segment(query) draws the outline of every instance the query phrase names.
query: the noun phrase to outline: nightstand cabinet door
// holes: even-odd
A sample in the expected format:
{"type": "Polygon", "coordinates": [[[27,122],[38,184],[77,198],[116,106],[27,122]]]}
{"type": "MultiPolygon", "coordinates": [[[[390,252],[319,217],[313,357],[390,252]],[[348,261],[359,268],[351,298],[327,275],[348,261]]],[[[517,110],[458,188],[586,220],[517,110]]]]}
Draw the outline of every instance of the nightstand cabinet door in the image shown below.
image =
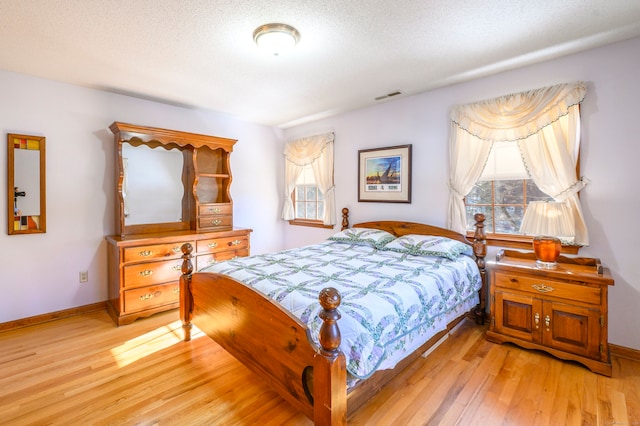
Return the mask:
{"type": "Polygon", "coordinates": [[[599,311],[595,309],[549,301],[543,303],[542,334],[542,344],[560,350],[596,359],[600,359],[601,324],[599,311]]]}
{"type": "Polygon", "coordinates": [[[530,296],[499,291],[495,291],[495,331],[506,336],[510,336],[530,342],[541,342],[542,301],[530,296]]]}

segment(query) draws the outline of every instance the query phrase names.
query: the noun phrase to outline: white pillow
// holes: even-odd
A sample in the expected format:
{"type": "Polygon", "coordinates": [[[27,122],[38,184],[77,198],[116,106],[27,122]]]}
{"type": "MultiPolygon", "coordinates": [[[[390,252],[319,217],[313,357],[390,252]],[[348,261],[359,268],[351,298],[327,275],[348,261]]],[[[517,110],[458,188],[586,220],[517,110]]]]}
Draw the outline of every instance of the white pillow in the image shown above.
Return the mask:
{"type": "Polygon", "coordinates": [[[410,234],[395,239],[380,249],[415,255],[421,255],[443,257],[452,260],[456,260],[459,255],[473,255],[473,251],[470,245],[446,237],[415,234],[410,234]]]}
{"type": "Polygon", "coordinates": [[[333,241],[342,242],[359,245],[367,245],[375,248],[379,248],[392,241],[396,238],[394,235],[386,231],[376,229],[362,228],[349,228],[335,234],[327,239],[333,241]]]}

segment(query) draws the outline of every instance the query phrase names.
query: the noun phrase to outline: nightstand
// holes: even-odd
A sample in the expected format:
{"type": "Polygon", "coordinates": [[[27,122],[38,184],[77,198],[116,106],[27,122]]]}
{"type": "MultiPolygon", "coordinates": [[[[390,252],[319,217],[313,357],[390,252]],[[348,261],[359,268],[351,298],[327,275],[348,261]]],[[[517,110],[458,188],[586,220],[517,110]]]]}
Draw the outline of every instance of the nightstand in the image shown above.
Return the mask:
{"type": "Polygon", "coordinates": [[[498,343],[510,342],[525,348],[543,350],[561,359],[578,361],[594,372],[610,377],[612,372],[608,344],[608,286],[615,284],[609,271],[601,265],[599,259],[579,257],[572,258],[561,256],[556,269],[542,269],[536,266],[535,254],[511,250],[501,250],[495,260],[487,262],[490,273],[490,324],[486,339],[498,343]]]}

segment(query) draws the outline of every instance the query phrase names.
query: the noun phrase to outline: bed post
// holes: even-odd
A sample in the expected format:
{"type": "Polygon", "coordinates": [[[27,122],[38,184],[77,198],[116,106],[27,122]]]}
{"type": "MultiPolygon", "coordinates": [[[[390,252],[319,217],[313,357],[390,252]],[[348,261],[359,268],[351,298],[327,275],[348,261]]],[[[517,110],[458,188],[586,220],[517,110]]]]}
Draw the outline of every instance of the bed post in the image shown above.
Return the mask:
{"type": "Polygon", "coordinates": [[[487,252],[487,248],[486,236],[484,230],[485,215],[481,213],[477,213],[474,215],[475,223],[475,230],[473,244],[473,249],[477,264],[481,273],[482,286],[479,292],[479,303],[475,310],[476,323],[482,325],[486,315],[486,292],[488,284],[487,280],[488,280],[486,269],[485,257],[487,252]]]}
{"type": "Polygon", "coordinates": [[[342,226],[341,230],[345,230],[345,229],[349,228],[349,209],[347,208],[343,208],[342,211],[342,226]]]}
{"type": "Polygon", "coordinates": [[[323,321],[319,334],[320,347],[314,358],[314,425],[346,425],[347,404],[346,381],[346,362],[344,354],[339,350],[341,337],[337,322],[340,318],[340,314],[337,309],[341,302],[341,294],[334,288],[329,287],[322,290],[319,295],[319,300],[323,310],[320,311],[319,316],[323,321]]]}
{"type": "Polygon", "coordinates": [[[184,341],[191,341],[191,334],[192,324],[191,324],[193,308],[193,301],[190,289],[191,275],[193,271],[192,257],[193,246],[189,243],[184,243],[181,248],[183,261],[182,266],[182,274],[180,278],[180,317],[182,321],[182,326],[184,334],[184,341]]]}

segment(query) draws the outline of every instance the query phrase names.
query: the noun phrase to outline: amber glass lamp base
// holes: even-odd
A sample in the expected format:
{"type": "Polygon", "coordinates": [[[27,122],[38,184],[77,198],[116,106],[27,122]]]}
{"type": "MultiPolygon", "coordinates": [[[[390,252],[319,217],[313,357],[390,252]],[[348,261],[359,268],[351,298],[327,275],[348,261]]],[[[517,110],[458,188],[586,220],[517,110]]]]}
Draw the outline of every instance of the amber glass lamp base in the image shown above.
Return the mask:
{"type": "Polygon", "coordinates": [[[545,269],[553,269],[557,267],[557,260],[561,251],[561,243],[560,239],[550,236],[538,236],[533,238],[533,247],[536,257],[538,267],[545,269]]]}

